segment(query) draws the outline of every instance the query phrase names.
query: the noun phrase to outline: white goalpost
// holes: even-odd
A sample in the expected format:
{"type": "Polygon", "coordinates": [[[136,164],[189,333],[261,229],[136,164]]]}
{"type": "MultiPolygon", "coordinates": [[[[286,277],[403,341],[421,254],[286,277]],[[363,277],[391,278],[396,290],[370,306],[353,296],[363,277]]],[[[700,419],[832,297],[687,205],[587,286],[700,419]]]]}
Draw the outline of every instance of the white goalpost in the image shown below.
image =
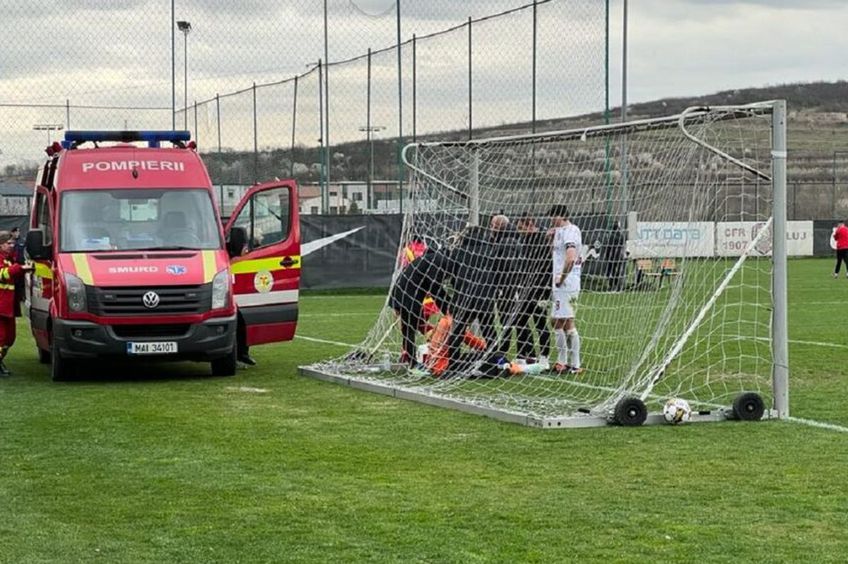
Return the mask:
{"type": "Polygon", "coordinates": [[[384,306],[364,341],[343,356],[300,368],[303,374],[376,392],[544,428],[661,422],[663,407],[671,399],[688,401],[693,421],[788,417],[788,379],[786,263],[786,102],[770,101],[750,105],[690,108],[679,115],[571,130],[475,140],[414,143],[404,149],[404,159],[411,172],[396,268],[384,306]],[[565,294],[558,290],[553,258],[571,246],[575,258],[565,294]],[[574,319],[559,334],[551,323],[553,300],[568,301],[573,311],[556,315],[574,319]]]}

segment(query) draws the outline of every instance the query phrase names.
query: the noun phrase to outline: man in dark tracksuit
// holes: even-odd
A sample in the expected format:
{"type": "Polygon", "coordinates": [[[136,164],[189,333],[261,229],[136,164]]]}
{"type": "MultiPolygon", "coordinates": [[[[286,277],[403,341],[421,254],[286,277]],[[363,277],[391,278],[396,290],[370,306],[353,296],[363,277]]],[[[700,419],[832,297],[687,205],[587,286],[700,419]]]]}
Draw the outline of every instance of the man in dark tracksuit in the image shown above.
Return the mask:
{"type": "Polygon", "coordinates": [[[505,225],[498,229],[493,227],[490,239],[490,250],[492,257],[497,312],[502,330],[498,343],[493,352],[493,361],[506,356],[510,347],[513,328],[518,328],[522,309],[524,277],[520,233],[511,225],[505,225]]]}
{"type": "Polygon", "coordinates": [[[414,365],[416,357],[415,337],[418,329],[425,321],[422,301],[429,295],[444,314],[449,313],[447,294],[444,288],[444,282],[451,272],[451,258],[445,251],[429,248],[424,254],[403,268],[392,289],[390,296],[390,305],[400,317],[403,348],[403,361],[414,365]]]}
{"type": "Polygon", "coordinates": [[[517,340],[517,357],[525,359],[542,357],[550,358],[550,331],[548,325],[549,308],[547,303],[550,299],[550,243],[546,233],[535,230],[535,226],[531,224],[526,226],[519,224],[522,240],[523,287],[519,289],[520,309],[516,325],[518,329],[517,340]],[[536,355],[532,332],[534,326],[539,338],[538,356],[536,355]]]}
{"type": "Polygon", "coordinates": [[[610,290],[619,291],[623,289],[626,270],[626,260],[625,256],[626,238],[621,228],[620,223],[616,220],[606,238],[607,239],[601,250],[601,257],[605,266],[605,272],[610,290]]]}
{"type": "Polygon", "coordinates": [[[489,230],[482,226],[471,226],[464,231],[458,247],[452,252],[454,295],[452,301],[453,323],[448,341],[450,367],[452,371],[463,371],[466,367],[460,365],[460,352],[463,336],[467,327],[476,319],[479,323],[482,337],[489,347],[493,341],[495,333],[495,305],[497,294],[497,276],[489,230]]]}
{"type": "Polygon", "coordinates": [[[490,229],[479,226],[470,227],[464,232],[460,246],[452,254],[454,273],[453,278],[454,296],[453,300],[454,322],[448,344],[452,370],[461,371],[468,367],[460,364],[460,349],[463,336],[468,325],[477,319],[492,362],[504,355],[509,343],[507,330],[498,339],[496,321],[496,308],[503,326],[514,326],[516,280],[514,271],[518,248],[515,230],[510,228],[506,216],[494,216],[490,229]]]}

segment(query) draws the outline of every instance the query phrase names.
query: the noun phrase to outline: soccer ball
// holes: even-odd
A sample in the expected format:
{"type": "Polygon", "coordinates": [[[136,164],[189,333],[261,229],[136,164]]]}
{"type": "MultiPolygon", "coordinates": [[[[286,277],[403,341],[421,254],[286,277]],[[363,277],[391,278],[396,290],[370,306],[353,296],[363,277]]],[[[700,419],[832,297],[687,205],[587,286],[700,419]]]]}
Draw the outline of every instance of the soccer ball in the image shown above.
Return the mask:
{"type": "Polygon", "coordinates": [[[665,421],[670,424],[675,425],[685,423],[689,421],[691,416],[691,408],[689,404],[686,400],[679,398],[672,398],[667,401],[663,408],[663,416],[665,421]]]}

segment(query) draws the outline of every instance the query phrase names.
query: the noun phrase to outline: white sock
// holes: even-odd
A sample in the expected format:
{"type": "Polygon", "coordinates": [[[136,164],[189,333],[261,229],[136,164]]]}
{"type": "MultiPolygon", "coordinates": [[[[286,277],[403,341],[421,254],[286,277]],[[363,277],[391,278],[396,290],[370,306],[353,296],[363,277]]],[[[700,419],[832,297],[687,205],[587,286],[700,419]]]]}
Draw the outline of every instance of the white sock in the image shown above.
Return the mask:
{"type": "Polygon", "coordinates": [[[580,368],[580,337],[576,329],[568,331],[567,336],[568,340],[570,343],[570,347],[572,359],[572,367],[576,368],[580,368]]]}
{"type": "Polygon", "coordinates": [[[558,354],[557,361],[560,364],[568,364],[567,355],[568,350],[566,334],[564,329],[555,329],[556,343],[557,350],[558,354]]]}

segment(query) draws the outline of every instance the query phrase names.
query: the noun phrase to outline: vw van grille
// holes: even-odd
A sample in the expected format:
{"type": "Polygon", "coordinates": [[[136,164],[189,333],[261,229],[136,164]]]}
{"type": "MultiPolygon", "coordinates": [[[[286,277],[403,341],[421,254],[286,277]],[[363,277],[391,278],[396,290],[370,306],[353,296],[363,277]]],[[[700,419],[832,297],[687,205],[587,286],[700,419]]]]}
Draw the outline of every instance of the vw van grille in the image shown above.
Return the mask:
{"type": "Polygon", "coordinates": [[[207,312],[211,305],[211,283],[197,286],[175,286],[162,288],[142,287],[108,287],[104,288],[88,286],[86,295],[88,304],[88,311],[93,314],[105,316],[168,315],[195,314],[207,312]],[[159,298],[158,303],[154,308],[146,306],[143,297],[147,292],[155,292],[159,298]]]}
{"type": "Polygon", "coordinates": [[[116,336],[120,338],[134,338],[181,337],[185,336],[191,328],[191,324],[157,324],[112,325],[112,329],[116,336]]]}

